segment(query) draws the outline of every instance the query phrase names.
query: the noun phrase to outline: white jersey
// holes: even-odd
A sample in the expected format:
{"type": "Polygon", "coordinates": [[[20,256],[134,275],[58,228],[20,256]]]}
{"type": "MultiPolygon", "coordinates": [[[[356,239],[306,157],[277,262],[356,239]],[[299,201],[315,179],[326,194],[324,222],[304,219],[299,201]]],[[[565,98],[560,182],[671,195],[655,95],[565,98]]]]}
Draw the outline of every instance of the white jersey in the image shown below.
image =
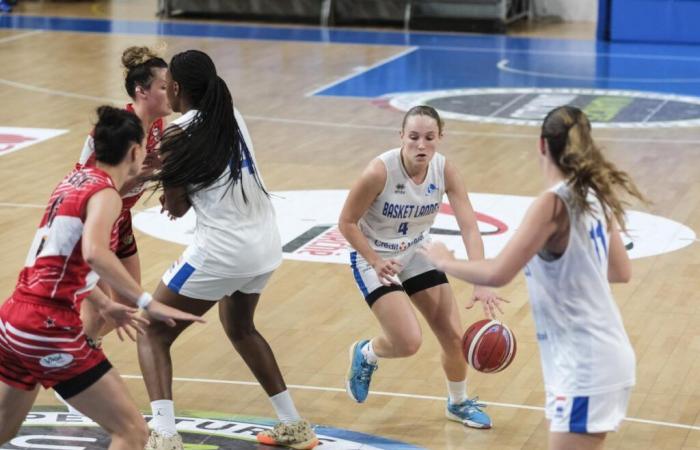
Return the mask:
{"type": "Polygon", "coordinates": [[[358,223],[360,229],[374,250],[380,252],[398,253],[413,248],[427,237],[437,215],[445,192],[445,179],[444,174],[445,160],[444,156],[436,152],[429,164],[426,176],[422,184],[416,184],[406,172],[401,160],[400,147],[383,153],[378,157],[385,165],[387,174],[386,182],[383,190],[370,206],[358,223]]]}
{"type": "MultiPolygon", "coordinates": [[[[235,116],[240,131],[242,155],[243,161],[241,179],[231,188],[230,171],[228,167],[222,174],[219,180],[207,188],[189,195],[189,199],[196,213],[196,225],[193,242],[184,252],[184,258],[196,268],[213,275],[242,277],[253,276],[272,271],[280,265],[282,258],[281,241],[272,202],[259,187],[254,177],[254,173],[257,169],[252,142],[243,118],[236,109],[235,116]],[[244,202],[242,189],[243,187],[248,203],[244,202]]],[[[185,129],[199,111],[191,110],[170,124],[185,129]]],[[[262,180],[259,171],[257,176],[262,180]]]]}
{"type": "Polygon", "coordinates": [[[551,189],[566,205],[570,221],[569,240],[565,252],[557,259],[548,258],[542,252],[531,259],[524,269],[536,327],[546,390],[556,395],[575,396],[594,395],[630,387],[635,384],[635,354],[625,331],[619,310],[612,296],[607,276],[609,237],[601,205],[593,193],[589,193],[588,199],[594,207],[591,213],[583,213],[574,206],[572,193],[566,183],[562,182],[551,189]]]}

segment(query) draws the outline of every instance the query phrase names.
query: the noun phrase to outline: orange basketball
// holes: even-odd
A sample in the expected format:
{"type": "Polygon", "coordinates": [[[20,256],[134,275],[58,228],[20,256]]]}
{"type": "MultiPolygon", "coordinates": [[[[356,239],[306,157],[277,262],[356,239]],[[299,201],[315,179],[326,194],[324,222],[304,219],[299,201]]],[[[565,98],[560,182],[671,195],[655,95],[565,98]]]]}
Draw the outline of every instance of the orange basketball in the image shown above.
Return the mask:
{"type": "Polygon", "coordinates": [[[480,372],[487,373],[495,373],[503,370],[511,363],[515,356],[517,347],[515,337],[511,330],[504,324],[496,320],[484,319],[473,323],[465,332],[462,342],[463,353],[466,360],[471,367],[480,372]]]}

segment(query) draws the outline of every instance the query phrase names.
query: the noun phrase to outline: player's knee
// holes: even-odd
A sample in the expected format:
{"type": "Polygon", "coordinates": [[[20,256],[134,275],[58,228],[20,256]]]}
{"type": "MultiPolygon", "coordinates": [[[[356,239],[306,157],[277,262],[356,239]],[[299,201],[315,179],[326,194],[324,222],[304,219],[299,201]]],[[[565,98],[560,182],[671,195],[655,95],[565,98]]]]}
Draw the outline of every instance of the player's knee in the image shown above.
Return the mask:
{"type": "Polygon", "coordinates": [[[156,344],[167,347],[169,348],[175,340],[178,334],[173,327],[170,327],[163,322],[151,319],[150,323],[145,330],[145,338],[149,340],[152,344],[156,344]]]}
{"type": "Polygon", "coordinates": [[[398,342],[394,345],[397,356],[404,357],[411,356],[415,354],[419,349],[422,343],[422,338],[419,334],[402,337],[398,342]]]}
{"type": "Polygon", "coordinates": [[[234,343],[242,341],[254,335],[256,331],[254,325],[251,324],[247,325],[237,325],[226,329],[227,334],[232,342],[234,343]]]}

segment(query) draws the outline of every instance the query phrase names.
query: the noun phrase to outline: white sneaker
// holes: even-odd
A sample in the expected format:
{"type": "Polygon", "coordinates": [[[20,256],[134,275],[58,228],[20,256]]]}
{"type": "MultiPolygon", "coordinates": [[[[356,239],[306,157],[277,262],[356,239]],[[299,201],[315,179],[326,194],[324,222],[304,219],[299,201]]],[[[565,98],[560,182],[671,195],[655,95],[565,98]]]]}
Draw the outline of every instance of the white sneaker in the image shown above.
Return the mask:
{"type": "Polygon", "coordinates": [[[179,434],[175,434],[174,436],[164,436],[152,430],[149,436],[149,438],[145,447],[145,450],[184,450],[183,443],[181,438],[179,434]]]}

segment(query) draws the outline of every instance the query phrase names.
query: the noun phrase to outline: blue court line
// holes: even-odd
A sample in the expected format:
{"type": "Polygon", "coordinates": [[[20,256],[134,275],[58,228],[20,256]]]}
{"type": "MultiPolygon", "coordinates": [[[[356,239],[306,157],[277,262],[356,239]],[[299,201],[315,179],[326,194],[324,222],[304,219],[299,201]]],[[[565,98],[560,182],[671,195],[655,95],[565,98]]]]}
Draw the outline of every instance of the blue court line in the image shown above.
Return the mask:
{"type": "Polygon", "coordinates": [[[313,27],[287,27],[208,23],[204,22],[119,20],[20,15],[0,15],[0,29],[43,30],[47,31],[229,39],[397,46],[418,50],[339,79],[313,94],[352,97],[376,97],[396,92],[419,91],[474,87],[569,87],[638,90],[700,96],[700,58],[697,45],[668,45],[600,42],[592,40],[572,40],[450,33],[375,31],[313,27]]]}
{"type": "Polygon", "coordinates": [[[661,56],[676,55],[698,59],[697,47],[686,45],[668,45],[609,43],[587,40],[538,38],[452,33],[381,31],[312,27],[288,27],[209,23],[203,22],[122,20],[23,15],[1,15],[0,28],[9,29],[25,29],[64,32],[80,32],[212,38],[254,40],[297,41],[304,42],[423,47],[437,50],[449,48],[491,52],[510,51],[569,53],[573,52],[596,53],[607,51],[617,53],[626,48],[632,56],[641,53],[661,56]]]}

